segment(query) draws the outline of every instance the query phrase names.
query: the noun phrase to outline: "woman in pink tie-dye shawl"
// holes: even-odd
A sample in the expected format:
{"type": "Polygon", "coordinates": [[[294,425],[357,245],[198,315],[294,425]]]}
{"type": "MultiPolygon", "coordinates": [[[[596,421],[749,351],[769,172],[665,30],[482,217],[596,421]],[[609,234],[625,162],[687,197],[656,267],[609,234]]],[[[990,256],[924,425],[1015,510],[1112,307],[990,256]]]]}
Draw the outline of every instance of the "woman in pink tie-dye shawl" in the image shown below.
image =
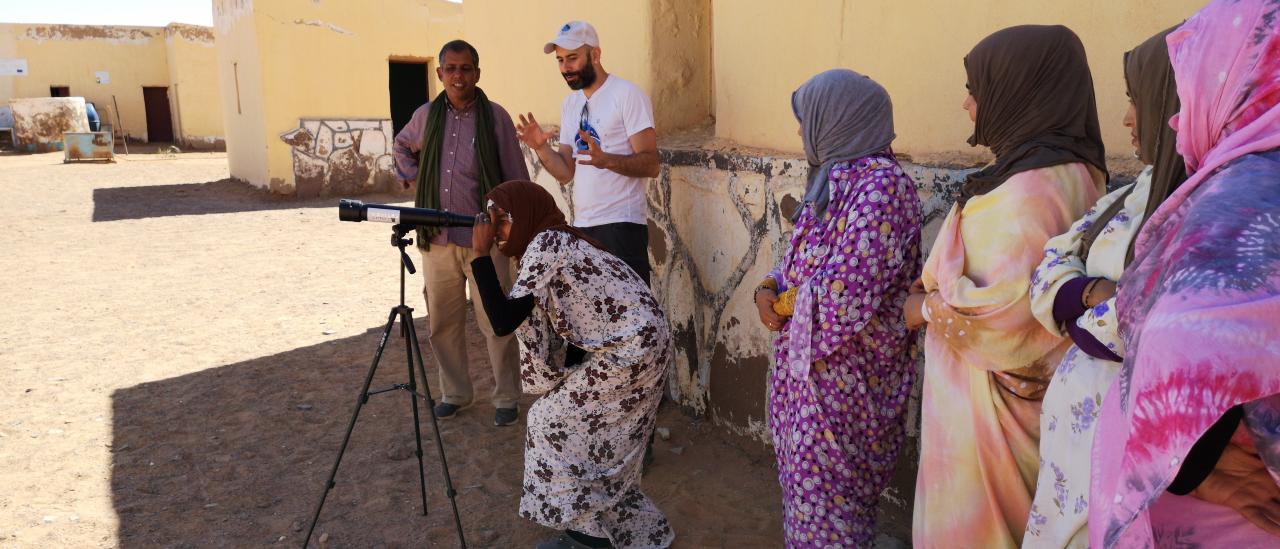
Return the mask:
{"type": "Polygon", "coordinates": [[[1118,299],[1119,321],[1127,352],[1121,373],[1104,400],[1094,444],[1089,529],[1092,547],[1209,546],[1258,546],[1256,540],[1280,520],[1275,511],[1279,488],[1255,507],[1226,509],[1226,519],[1207,514],[1161,510],[1164,500],[1152,506],[1180,475],[1181,468],[1206,433],[1232,410],[1242,406],[1244,418],[1218,464],[1228,463],[1227,452],[1244,452],[1259,464],[1249,486],[1266,491],[1280,479],[1280,0],[1215,0],[1167,38],[1182,109],[1171,122],[1178,133],[1178,151],[1185,159],[1190,178],[1160,206],[1138,236],[1134,260],[1120,281],[1118,299]]]}

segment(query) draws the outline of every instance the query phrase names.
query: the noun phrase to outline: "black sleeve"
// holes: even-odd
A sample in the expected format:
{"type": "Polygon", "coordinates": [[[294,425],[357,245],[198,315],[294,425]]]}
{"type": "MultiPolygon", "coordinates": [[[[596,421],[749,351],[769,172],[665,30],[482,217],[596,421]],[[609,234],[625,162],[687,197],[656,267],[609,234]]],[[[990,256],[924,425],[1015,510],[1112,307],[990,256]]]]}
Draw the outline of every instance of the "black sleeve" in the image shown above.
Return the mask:
{"type": "Polygon", "coordinates": [[[1228,410],[1192,447],[1182,464],[1177,475],[1166,491],[1176,495],[1186,495],[1196,489],[1213,470],[1241,421],[1243,414],[1242,406],[1238,405],[1228,410]]]}
{"type": "Polygon", "coordinates": [[[578,366],[583,362],[587,354],[587,351],[571,343],[567,343],[565,366],[566,368],[570,368],[578,366]]]}
{"type": "Polygon", "coordinates": [[[499,336],[505,336],[515,331],[530,315],[534,306],[534,297],[529,295],[514,299],[509,299],[501,286],[491,256],[482,256],[474,259],[471,263],[472,270],[483,306],[495,334],[499,336]]]}

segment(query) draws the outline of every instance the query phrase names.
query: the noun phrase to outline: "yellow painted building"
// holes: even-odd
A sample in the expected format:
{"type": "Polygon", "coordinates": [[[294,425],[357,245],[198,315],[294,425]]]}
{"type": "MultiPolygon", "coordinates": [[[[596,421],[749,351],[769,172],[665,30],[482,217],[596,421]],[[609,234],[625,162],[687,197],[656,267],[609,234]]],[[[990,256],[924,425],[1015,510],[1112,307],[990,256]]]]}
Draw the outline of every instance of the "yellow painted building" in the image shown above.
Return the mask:
{"type": "Polygon", "coordinates": [[[601,42],[601,61],[606,70],[638,85],[650,94],[655,108],[655,123],[660,132],[667,133],[712,124],[712,2],[708,0],[627,0],[593,3],[568,3],[556,0],[465,2],[463,37],[479,50],[483,72],[480,84],[491,98],[514,112],[533,112],[543,124],[559,125],[560,105],[570,91],[559,73],[554,54],[543,54],[543,47],[566,21],[587,20],[596,28],[601,42]]]}
{"type": "Polygon", "coordinates": [[[0,101],[5,106],[10,99],[66,95],[83,97],[94,104],[104,124],[113,124],[116,134],[142,140],[174,141],[183,146],[195,148],[222,147],[222,117],[217,96],[217,72],[208,70],[214,64],[215,52],[211,28],[177,24],[158,27],[0,24],[0,101]]]}
{"type": "MultiPolygon", "coordinates": [[[[992,0],[978,3],[923,0],[799,0],[784,5],[770,0],[615,0],[607,3],[577,4],[551,0],[491,0],[454,3],[446,0],[380,0],[364,3],[345,2],[214,0],[215,27],[219,45],[218,60],[233,176],[282,194],[350,193],[387,188],[387,159],[377,160],[391,141],[375,146],[362,139],[365,150],[330,159],[359,136],[336,121],[392,120],[389,64],[398,60],[427,63],[429,93],[437,89],[432,63],[441,43],[463,37],[480,50],[483,89],[512,113],[534,112],[545,125],[558,125],[559,107],[568,90],[542,45],[569,19],[587,19],[599,30],[605,69],[636,83],[652,96],[659,134],[668,137],[696,127],[730,144],[794,154],[800,151],[788,97],[807,77],[831,67],[848,67],[872,76],[885,85],[894,98],[899,151],[933,163],[969,162],[987,154],[964,143],[973,128],[960,106],[965,94],[962,57],[984,36],[1006,26],[1031,23],[1067,25],[1080,35],[1091,59],[1104,138],[1114,156],[1128,155],[1128,132],[1119,122],[1126,106],[1121,63],[1122,53],[1156,32],[1180,21],[1203,5],[1203,0],[1083,0],[1066,4],[1049,0],[992,0]],[[334,120],[344,141],[336,150],[330,143],[334,130],[326,120],[334,120]]],[[[361,132],[379,129],[367,123],[361,132]]]]}
{"type": "Polygon", "coordinates": [[[887,88],[894,102],[897,136],[895,148],[923,159],[939,153],[974,152],[965,142],[972,132],[972,124],[960,107],[966,95],[963,58],[978,41],[998,29],[1021,24],[1063,24],[1077,32],[1086,48],[1095,84],[1103,136],[1109,153],[1124,155],[1130,154],[1129,131],[1120,124],[1127,104],[1122,68],[1122,54],[1157,32],[1178,23],[1203,6],[1208,0],[986,0],[979,2],[948,2],[933,0],[794,0],[783,5],[765,0],[714,2],[714,65],[716,100],[716,135],[749,146],[799,151],[795,120],[789,106],[789,94],[811,75],[832,67],[847,67],[871,76],[887,88]]]}
{"type": "Polygon", "coordinates": [[[413,107],[421,104],[436,87],[432,62],[443,42],[461,35],[462,7],[442,0],[346,2],[215,0],[213,6],[224,114],[232,176],[280,194],[310,196],[326,193],[352,194],[392,188],[396,184],[391,170],[392,98],[389,91],[391,72],[408,71],[420,81],[413,107]]]}
{"type": "Polygon", "coordinates": [[[605,67],[653,92],[659,129],[672,131],[711,123],[711,34],[705,31],[711,21],[710,0],[628,0],[592,5],[576,5],[552,0],[473,2],[382,0],[357,4],[343,2],[214,0],[214,12],[232,176],[285,195],[350,194],[393,188],[389,151],[393,130],[378,140],[376,134],[403,122],[390,111],[402,98],[395,97],[395,64],[423,63],[427,88],[414,107],[439,92],[433,64],[441,46],[450,39],[465,38],[479,49],[481,60],[481,88],[514,115],[531,111],[550,124],[557,124],[560,103],[569,91],[558,74],[553,56],[542,54],[542,45],[570,18],[590,19],[602,34],[605,67]]]}

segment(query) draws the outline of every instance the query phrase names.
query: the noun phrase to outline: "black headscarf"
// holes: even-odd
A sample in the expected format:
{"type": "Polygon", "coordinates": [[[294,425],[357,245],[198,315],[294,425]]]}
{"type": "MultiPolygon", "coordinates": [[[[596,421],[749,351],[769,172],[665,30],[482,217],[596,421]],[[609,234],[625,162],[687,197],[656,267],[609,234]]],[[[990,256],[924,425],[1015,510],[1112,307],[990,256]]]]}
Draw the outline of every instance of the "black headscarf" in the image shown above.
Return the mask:
{"type": "Polygon", "coordinates": [[[1101,138],[1092,79],[1083,45],[1071,30],[1063,26],[1024,25],[1007,28],[989,36],[977,44],[965,58],[969,90],[979,106],[974,134],[969,140],[971,146],[985,145],[997,156],[994,163],[969,175],[961,190],[961,207],[970,198],[992,191],[1010,177],[1023,171],[1082,161],[1106,173],[1104,145],[1101,138]]]}
{"type": "MultiPolygon", "coordinates": [[[[1166,42],[1167,35],[1178,28],[1175,26],[1158,33],[1124,55],[1124,72],[1128,96],[1136,108],[1139,146],[1138,157],[1145,164],[1153,166],[1149,197],[1141,223],[1145,224],[1155,210],[1187,177],[1184,159],[1176,150],[1176,133],[1168,122],[1181,109],[1166,42]]],[[[1083,246],[1081,257],[1087,259],[1092,244],[1107,224],[1122,209],[1127,193],[1106,209],[1082,236],[1083,246]]],[[[1136,236],[1130,243],[1126,264],[1132,260],[1136,236]]]]}

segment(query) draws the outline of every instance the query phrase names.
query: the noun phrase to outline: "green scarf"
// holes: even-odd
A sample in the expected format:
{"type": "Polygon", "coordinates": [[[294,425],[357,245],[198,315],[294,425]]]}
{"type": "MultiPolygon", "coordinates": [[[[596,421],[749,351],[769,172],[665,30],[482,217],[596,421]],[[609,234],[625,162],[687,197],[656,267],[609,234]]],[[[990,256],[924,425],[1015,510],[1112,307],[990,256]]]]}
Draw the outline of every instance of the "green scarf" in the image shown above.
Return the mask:
{"type": "MultiPolygon", "coordinates": [[[[415,207],[421,208],[440,209],[439,184],[440,153],[443,143],[445,117],[450,107],[445,93],[441,92],[432,102],[423,134],[423,139],[419,156],[415,207]]],[[[480,193],[481,198],[502,182],[502,177],[495,131],[492,105],[483,91],[477,87],[474,107],[476,128],[474,144],[478,166],[480,193]]],[[[430,240],[441,231],[441,227],[417,227],[417,245],[423,249],[428,249],[430,240]]]]}

